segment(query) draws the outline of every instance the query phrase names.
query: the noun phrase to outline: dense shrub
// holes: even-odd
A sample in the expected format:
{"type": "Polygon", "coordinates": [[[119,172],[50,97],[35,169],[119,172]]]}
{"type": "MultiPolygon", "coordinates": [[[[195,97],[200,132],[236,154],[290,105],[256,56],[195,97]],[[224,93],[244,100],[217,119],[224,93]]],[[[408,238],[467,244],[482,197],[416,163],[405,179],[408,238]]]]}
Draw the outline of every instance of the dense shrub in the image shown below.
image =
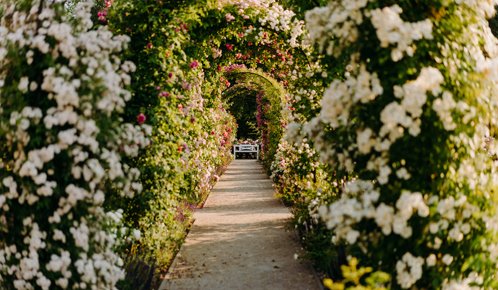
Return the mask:
{"type": "Polygon", "coordinates": [[[129,39],[123,36],[115,36],[105,28],[91,30],[90,12],[91,4],[78,4],[70,18],[61,4],[50,1],[3,1],[0,5],[1,16],[0,25],[0,149],[2,153],[0,163],[0,289],[114,289],[117,281],[124,277],[123,262],[114,251],[126,241],[127,231],[121,229],[121,212],[105,212],[102,207],[105,199],[114,195],[125,200],[140,191],[142,186],[137,180],[140,171],[123,163],[123,156],[136,156],[139,149],[149,144],[144,134],[150,129],[146,126],[138,126],[123,122],[122,115],[126,103],[131,97],[130,92],[123,88],[130,83],[129,73],[134,70],[134,64],[120,61],[120,55],[129,39]]]}
{"type": "MultiPolygon", "coordinates": [[[[342,187],[341,199],[320,208],[320,215],[333,234],[333,244],[346,246],[347,254],[358,258],[360,265],[367,266],[365,271],[380,270],[391,275],[390,289],[461,289],[467,287],[496,288],[496,232],[494,164],[489,155],[493,145],[483,148],[495,134],[496,120],[492,117],[496,98],[496,40],[492,38],[485,18],[493,14],[493,1],[398,1],[397,5],[390,1],[332,1],[325,7],[313,9],[306,16],[310,35],[324,53],[334,58],[350,59],[344,79],[335,79],[324,94],[319,115],[305,126],[321,158],[339,176],[349,176],[353,178],[342,187]]],[[[337,283],[336,287],[357,285],[346,279],[344,284],[337,283]]]]}

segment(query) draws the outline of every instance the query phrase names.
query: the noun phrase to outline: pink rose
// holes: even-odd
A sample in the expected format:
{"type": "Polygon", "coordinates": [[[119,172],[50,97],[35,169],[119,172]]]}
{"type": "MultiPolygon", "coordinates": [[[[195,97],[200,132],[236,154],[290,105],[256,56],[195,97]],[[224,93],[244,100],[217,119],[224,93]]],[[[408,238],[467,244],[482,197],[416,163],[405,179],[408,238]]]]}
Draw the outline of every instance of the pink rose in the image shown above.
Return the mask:
{"type": "Polygon", "coordinates": [[[141,114],[137,115],[137,121],[139,125],[140,123],[140,125],[144,123],[146,121],[146,117],[143,113],[139,113],[141,114]]]}
{"type": "Polygon", "coordinates": [[[194,61],[190,63],[190,68],[193,69],[197,68],[199,64],[195,59],[194,61]]]}
{"type": "Polygon", "coordinates": [[[231,22],[231,21],[235,20],[235,18],[232,14],[228,13],[225,15],[225,18],[227,22],[231,22]]]}

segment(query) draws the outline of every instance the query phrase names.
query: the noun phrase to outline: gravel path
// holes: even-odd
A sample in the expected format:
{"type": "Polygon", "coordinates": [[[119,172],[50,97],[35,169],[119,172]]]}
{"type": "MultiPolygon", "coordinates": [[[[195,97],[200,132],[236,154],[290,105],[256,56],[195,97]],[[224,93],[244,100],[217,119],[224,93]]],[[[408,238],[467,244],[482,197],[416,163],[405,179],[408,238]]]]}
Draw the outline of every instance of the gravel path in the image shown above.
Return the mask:
{"type": "Polygon", "coordinates": [[[320,283],[310,265],[304,261],[294,259],[295,254],[302,255],[295,231],[289,228],[290,212],[274,196],[270,180],[264,172],[262,167],[256,160],[234,160],[214,188],[203,208],[195,212],[195,221],[185,243],[176,258],[160,289],[201,289],[205,290],[216,289],[269,289],[273,290],[284,289],[321,289],[320,283]]]}

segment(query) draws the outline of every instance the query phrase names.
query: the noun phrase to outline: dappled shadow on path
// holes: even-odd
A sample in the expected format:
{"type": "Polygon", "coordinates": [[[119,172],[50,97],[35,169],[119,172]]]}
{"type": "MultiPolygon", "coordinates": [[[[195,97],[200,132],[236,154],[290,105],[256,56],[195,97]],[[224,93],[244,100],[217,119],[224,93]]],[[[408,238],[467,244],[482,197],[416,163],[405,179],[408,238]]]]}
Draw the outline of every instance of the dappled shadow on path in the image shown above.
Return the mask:
{"type": "Polygon", "coordinates": [[[320,289],[316,276],[308,263],[293,259],[295,254],[302,254],[295,232],[289,228],[290,213],[274,196],[270,181],[258,163],[250,160],[235,160],[213,190],[203,209],[196,210],[194,223],[186,242],[182,248],[164,282],[161,289],[320,289]]]}
{"type": "MultiPolygon", "coordinates": [[[[240,218],[232,218],[225,216],[226,222],[196,225],[192,229],[193,234],[184,246],[184,249],[175,261],[175,269],[168,276],[168,280],[163,284],[164,289],[318,289],[316,279],[307,263],[294,260],[294,254],[300,254],[295,233],[287,228],[288,219],[279,214],[273,214],[268,212],[258,215],[258,219],[251,222],[236,222],[240,218]],[[295,288],[297,283],[300,287],[295,288]]],[[[203,218],[208,219],[213,218],[206,214],[203,218]]]]}

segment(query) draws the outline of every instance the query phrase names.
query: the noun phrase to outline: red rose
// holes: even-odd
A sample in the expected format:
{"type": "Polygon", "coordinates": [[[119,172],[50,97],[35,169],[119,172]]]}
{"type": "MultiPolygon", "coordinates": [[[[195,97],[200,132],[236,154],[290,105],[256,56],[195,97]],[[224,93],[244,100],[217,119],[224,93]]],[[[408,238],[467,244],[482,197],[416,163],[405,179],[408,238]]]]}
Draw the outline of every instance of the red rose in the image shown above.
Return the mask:
{"type": "Polygon", "coordinates": [[[194,61],[190,63],[190,68],[193,69],[197,68],[199,64],[195,59],[194,61]]]}
{"type": "Polygon", "coordinates": [[[137,121],[139,125],[140,123],[140,125],[144,123],[146,120],[146,116],[142,113],[140,113],[137,117],[137,121]]]}

